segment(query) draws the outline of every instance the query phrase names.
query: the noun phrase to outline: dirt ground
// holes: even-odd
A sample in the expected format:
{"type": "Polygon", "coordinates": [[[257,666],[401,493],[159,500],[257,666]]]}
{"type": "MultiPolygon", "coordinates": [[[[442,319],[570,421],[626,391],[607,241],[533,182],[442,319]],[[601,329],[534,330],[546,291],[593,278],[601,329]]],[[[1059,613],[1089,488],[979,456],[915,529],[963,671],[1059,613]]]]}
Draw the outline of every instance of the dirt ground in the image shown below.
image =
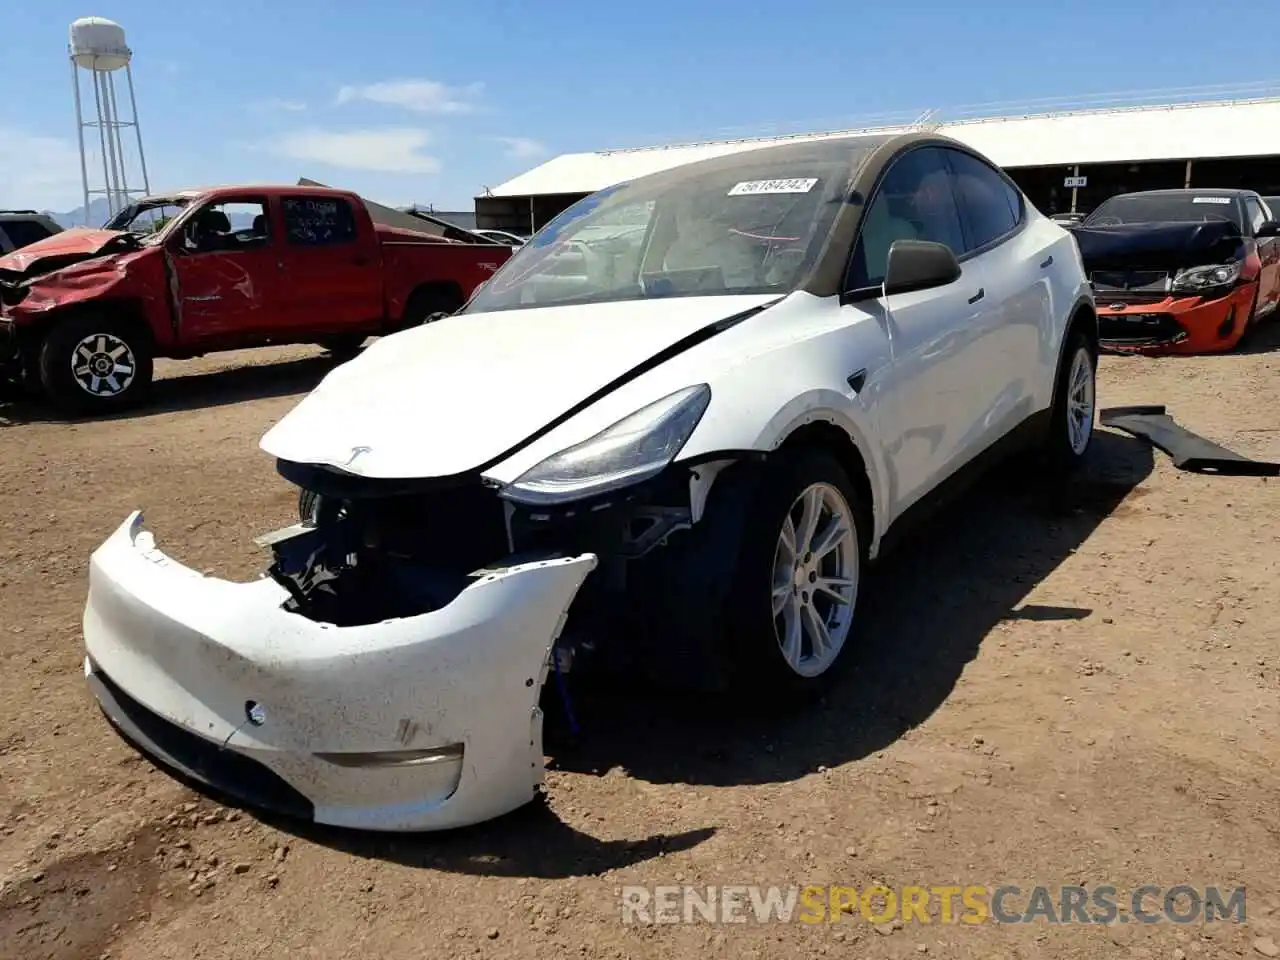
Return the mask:
{"type": "MultiPolygon", "coordinates": [[[[83,685],[80,628],[88,554],[133,508],[142,506],[162,548],[197,568],[235,577],[256,576],[264,559],[250,538],[293,520],[296,498],[256,442],[330,366],[313,350],[285,350],[164,365],[155,405],[128,418],[72,424],[41,420],[33,409],[0,408],[0,958],[88,958],[677,957],[805,957],[1205,958],[1280,955],[1280,649],[1280,481],[1185,474],[1132,437],[1101,431],[1086,476],[1064,500],[1013,477],[995,477],[874,573],[858,665],[820,705],[770,726],[738,723],[708,705],[608,696],[587,713],[585,745],[551,765],[548,800],[492,824],[454,834],[380,838],[273,824],[197,797],[139,758],[106,725],[83,685]],[[871,924],[855,913],[838,923],[622,924],[619,899],[623,885],[854,885],[1114,885],[1121,903],[1140,885],[1246,887],[1247,922],[1090,925],[937,923],[871,924]]],[[[1163,402],[1184,425],[1249,455],[1280,457],[1280,324],[1270,325],[1249,353],[1198,359],[1103,359],[1100,404],[1163,402]]]]}

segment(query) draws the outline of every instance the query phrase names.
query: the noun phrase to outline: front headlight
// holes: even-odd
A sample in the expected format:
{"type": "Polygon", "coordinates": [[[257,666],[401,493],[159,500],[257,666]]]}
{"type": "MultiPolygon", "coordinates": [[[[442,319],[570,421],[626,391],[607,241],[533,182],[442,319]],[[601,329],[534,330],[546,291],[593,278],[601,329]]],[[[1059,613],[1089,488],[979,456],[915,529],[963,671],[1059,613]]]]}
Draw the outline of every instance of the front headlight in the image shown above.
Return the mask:
{"type": "Polygon", "coordinates": [[[1243,261],[1238,261],[1230,264],[1204,266],[1185,269],[1178,272],[1173,281],[1172,288],[1175,292],[1198,293],[1234,284],[1239,278],[1243,261]]]}
{"type": "Polygon", "coordinates": [[[591,438],[557,453],[528,470],[500,492],[505,499],[532,505],[546,505],[567,502],[605,493],[638,483],[659,473],[675,458],[699,422],[710,401],[711,391],[709,385],[701,384],[683,389],[651,404],[612,425],[591,438]]]}

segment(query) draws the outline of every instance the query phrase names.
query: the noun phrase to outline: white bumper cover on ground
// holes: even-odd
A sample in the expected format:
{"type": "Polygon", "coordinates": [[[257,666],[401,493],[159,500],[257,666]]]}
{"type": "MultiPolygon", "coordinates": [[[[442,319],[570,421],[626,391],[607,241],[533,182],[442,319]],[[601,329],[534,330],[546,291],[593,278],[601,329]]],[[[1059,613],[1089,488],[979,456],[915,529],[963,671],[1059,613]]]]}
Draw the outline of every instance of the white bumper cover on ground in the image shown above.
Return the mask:
{"type": "Polygon", "coordinates": [[[250,803],[287,810],[325,824],[383,830],[440,829],[481,822],[515,809],[534,797],[543,777],[540,695],[552,648],[580,586],[596,564],[595,555],[531,562],[494,571],[470,584],[447,607],[417,616],[348,629],[315,622],[282,609],[289,593],[271,578],[240,584],[201,575],[160,553],[136,512],[92,555],[85,616],[86,675],[104,710],[125,736],[164,764],[250,803]]]}

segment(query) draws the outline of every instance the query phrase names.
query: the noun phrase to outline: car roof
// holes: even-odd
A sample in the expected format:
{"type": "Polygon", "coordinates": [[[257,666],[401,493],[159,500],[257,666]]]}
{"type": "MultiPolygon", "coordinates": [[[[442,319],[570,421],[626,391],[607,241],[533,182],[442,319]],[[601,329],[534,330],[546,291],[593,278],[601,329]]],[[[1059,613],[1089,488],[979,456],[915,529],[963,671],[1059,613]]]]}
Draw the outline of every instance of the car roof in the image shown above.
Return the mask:
{"type": "Polygon", "coordinates": [[[347,194],[351,192],[337,188],[290,184],[286,183],[245,183],[186,188],[158,193],[136,198],[131,203],[152,203],[177,200],[189,201],[197,197],[218,193],[231,194],[253,193],[271,195],[283,194],[296,195],[320,195],[347,194]]]}
{"type": "Polygon", "coordinates": [[[1139,196],[1166,196],[1170,197],[1183,196],[1198,196],[1239,197],[1257,195],[1256,191],[1243,188],[1171,188],[1154,190],[1134,191],[1114,195],[1111,199],[1139,196]]]}
{"type": "Polygon", "coordinates": [[[808,162],[847,162],[851,177],[865,160],[867,155],[899,138],[894,135],[867,135],[851,134],[834,136],[816,140],[800,140],[766,144],[756,147],[689,163],[636,178],[632,183],[644,182],[654,185],[673,186],[705,176],[756,167],[763,161],[773,161],[780,171],[793,164],[808,162]]]}

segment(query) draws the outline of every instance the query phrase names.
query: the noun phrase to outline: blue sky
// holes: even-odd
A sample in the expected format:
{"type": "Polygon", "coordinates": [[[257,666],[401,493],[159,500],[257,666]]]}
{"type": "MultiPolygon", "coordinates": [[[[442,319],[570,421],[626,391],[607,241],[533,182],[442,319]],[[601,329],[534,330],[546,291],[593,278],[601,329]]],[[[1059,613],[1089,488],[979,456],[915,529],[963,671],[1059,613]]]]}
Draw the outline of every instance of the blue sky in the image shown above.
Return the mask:
{"type": "Polygon", "coordinates": [[[392,204],[432,203],[439,209],[470,209],[472,197],[558,153],[683,140],[840,128],[879,114],[896,119],[933,107],[1259,82],[1280,76],[1274,53],[1279,30],[1264,16],[1243,33],[1238,20],[1199,0],[1076,0],[1070,3],[955,2],[951,0],[870,3],[799,0],[758,6],[724,0],[646,0],[642,2],[367,0],[364,5],[316,0],[29,2],[0,2],[0,55],[7,94],[0,102],[0,204],[69,210],[81,204],[73,104],[66,48],[68,25],[80,15],[117,19],[127,30],[152,188],[310,177],[392,204]]]}

